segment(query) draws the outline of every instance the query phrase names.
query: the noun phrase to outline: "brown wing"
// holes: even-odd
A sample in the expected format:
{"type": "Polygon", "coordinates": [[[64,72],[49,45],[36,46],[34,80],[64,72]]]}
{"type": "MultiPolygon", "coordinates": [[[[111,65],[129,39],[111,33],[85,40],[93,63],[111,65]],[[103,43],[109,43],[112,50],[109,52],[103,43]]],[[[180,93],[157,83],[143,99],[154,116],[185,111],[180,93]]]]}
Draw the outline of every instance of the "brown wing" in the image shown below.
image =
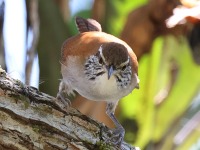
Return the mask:
{"type": "Polygon", "coordinates": [[[101,32],[102,30],[101,26],[96,20],[90,19],[85,19],[80,17],[76,17],[75,21],[76,23],[76,25],[80,33],[93,31],[97,31],[101,32]]]}
{"type": "Polygon", "coordinates": [[[64,42],[62,47],[61,50],[61,61],[64,62],[65,62],[66,58],[71,55],[74,56],[81,56],[85,58],[96,53],[101,45],[102,44],[106,42],[106,40],[105,38],[101,38],[102,36],[102,35],[98,33],[104,33],[102,32],[97,32],[93,31],[95,32],[87,32],[81,33],[68,39],[64,42]]]}

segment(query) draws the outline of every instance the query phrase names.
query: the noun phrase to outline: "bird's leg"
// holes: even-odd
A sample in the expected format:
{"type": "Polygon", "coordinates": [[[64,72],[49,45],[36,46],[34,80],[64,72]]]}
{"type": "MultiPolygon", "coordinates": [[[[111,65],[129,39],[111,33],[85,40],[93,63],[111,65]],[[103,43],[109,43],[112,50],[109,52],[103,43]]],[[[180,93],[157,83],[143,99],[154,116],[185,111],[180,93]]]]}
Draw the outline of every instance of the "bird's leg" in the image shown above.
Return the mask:
{"type": "Polygon", "coordinates": [[[62,81],[61,80],[59,87],[59,92],[57,94],[56,100],[56,104],[57,104],[63,109],[67,110],[67,108],[71,105],[71,101],[67,98],[67,89],[66,84],[62,81]]]}
{"type": "Polygon", "coordinates": [[[119,122],[114,115],[115,109],[117,105],[118,101],[116,102],[111,102],[107,103],[106,112],[106,113],[110,118],[113,122],[115,124],[116,128],[114,128],[112,133],[111,140],[112,143],[119,146],[120,148],[123,141],[125,132],[125,131],[121,124],[119,122]]]}

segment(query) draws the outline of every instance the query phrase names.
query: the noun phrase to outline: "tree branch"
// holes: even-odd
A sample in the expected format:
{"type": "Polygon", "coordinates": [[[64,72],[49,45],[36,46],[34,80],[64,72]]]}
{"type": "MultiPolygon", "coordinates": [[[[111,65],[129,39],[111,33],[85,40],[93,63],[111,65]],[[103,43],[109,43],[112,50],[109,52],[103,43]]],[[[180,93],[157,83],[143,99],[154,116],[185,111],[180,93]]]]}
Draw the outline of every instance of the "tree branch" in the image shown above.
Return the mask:
{"type": "MultiPolygon", "coordinates": [[[[104,125],[93,120],[82,114],[78,111],[72,108],[67,111],[61,109],[55,102],[55,98],[39,91],[33,87],[27,86],[22,83],[18,80],[15,80],[9,77],[5,71],[0,68],[0,149],[5,150],[26,149],[30,150],[35,149],[61,150],[68,149],[72,150],[109,149],[119,149],[115,145],[111,145],[108,141],[110,136],[111,130],[104,125]]],[[[135,150],[140,148],[132,147],[123,141],[122,148],[124,150],[135,150]]]]}

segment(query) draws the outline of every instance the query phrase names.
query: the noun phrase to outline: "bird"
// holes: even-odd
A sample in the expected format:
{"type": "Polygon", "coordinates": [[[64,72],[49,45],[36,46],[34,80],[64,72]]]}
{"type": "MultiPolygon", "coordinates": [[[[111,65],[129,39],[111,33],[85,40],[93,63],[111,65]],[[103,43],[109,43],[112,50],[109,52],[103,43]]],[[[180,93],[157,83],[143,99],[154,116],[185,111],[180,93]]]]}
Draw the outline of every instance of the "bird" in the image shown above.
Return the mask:
{"type": "Polygon", "coordinates": [[[69,38],[65,40],[61,48],[61,69],[62,79],[60,83],[57,98],[63,103],[66,108],[70,106],[70,102],[65,95],[74,95],[74,90],[82,96],[90,100],[97,101],[106,101],[106,113],[113,122],[116,127],[112,130],[112,134],[110,140],[111,143],[121,146],[124,138],[125,131],[123,127],[117,119],[114,114],[117,105],[119,100],[131,93],[135,88],[139,88],[138,65],[137,57],[131,48],[125,42],[114,36],[110,34],[103,32],[100,24],[95,20],[90,18],[88,19],[77,17],[76,16],[75,21],[76,25],[79,32],[78,34],[69,38]]]}

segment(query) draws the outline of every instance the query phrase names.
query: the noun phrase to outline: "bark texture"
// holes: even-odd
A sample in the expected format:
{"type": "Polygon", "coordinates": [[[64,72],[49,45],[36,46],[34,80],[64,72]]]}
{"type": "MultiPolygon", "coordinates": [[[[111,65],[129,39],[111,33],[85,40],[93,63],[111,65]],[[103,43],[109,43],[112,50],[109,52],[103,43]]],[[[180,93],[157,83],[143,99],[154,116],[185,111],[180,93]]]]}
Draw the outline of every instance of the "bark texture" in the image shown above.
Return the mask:
{"type": "MultiPolygon", "coordinates": [[[[114,150],[119,148],[114,145],[110,145],[109,139],[111,132],[106,126],[93,120],[82,114],[78,111],[76,109],[70,108],[66,111],[61,109],[55,102],[55,98],[39,91],[33,87],[27,86],[20,82],[9,77],[5,71],[0,68],[0,150],[39,150],[43,149],[48,150],[96,150],[100,149],[114,150]]],[[[133,147],[123,142],[122,149],[125,150],[135,150],[140,148],[133,147]]]]}

